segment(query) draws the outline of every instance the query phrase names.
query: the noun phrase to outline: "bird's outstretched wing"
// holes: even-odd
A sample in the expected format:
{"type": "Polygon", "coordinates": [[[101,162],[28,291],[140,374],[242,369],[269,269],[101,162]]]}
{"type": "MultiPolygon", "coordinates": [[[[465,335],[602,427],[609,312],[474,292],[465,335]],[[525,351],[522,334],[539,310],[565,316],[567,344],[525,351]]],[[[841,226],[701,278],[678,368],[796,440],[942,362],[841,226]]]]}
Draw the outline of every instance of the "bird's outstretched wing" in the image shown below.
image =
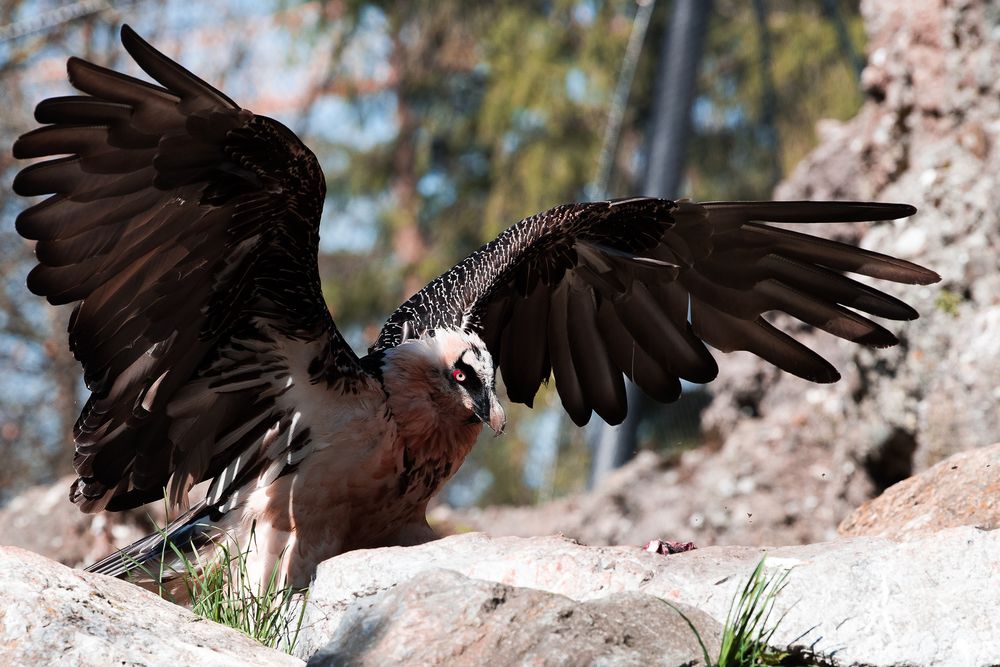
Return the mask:
{"type": "Polygon", "coordinates": [[[71,350],[82,363],[90,396],[75,428],[77,479],[70,496],[84,510],[125,509],[160,497],[167,485],[172,501],[183,503],[190,485],[226,472],[230,484],[267,462],[257,456],[263,438],[288,429],[293,409],[281,401],[291,384],[286,349],[291,342],[307,343],[319,352],[309,368],[310,379],[347,392],[364,375],[357,358],[335,328],[322,298],[316,261],[319,219],[326,186],[315,157],[289,130],[276,121],[250,113],[148,45],[126,26],[122,30],[122,43],[142,69],[162,86],[152,85],[72,57],[67,65],[71,83],[84,95],[47,99],[38,105],[35,118],[46,125],[21,137],[13,147],[16,158],[58,157],[28,166],[16,178],[13,189],[21,195],[54,195],[19,215],[16,230],[36,243],[37,266],[28,277],[28,287],[54,304],[77,302],[69,326],[71,350]]]}
{"type": "Polygon", "coordinates": [[[915,264],[855,247],[763,224],[888,220],[911,216],[916,210],[909,205],[850,202],[722,202],[701,204],[642,198],[615,201],[563,205],[518,222],[409,299],[387,320],[373,349],[389,348],[408,336],[436,326],[465,327],[479,332],[496,360],[511,400],[531,405],[540,384],[552,373],[564,407],[577,424],[586,424],[594,410],[610,423],[621,423],[627,411],[623,372],[653,398],[667,403],[680,395],[679,378],[706,383],[717,375],[717,366],[705,343],[723,351],[748,350],[787,371],[816,382],[834,382],[840,375],[826,360],[769,323],[762,314],[779,310],[845,339],[881,348],[898,342],[891,332],[854,311],[900,320],[918,317],[906,303],[842,275],[847,272],[903,283],[929,284],[940,277],[915,264]]]}

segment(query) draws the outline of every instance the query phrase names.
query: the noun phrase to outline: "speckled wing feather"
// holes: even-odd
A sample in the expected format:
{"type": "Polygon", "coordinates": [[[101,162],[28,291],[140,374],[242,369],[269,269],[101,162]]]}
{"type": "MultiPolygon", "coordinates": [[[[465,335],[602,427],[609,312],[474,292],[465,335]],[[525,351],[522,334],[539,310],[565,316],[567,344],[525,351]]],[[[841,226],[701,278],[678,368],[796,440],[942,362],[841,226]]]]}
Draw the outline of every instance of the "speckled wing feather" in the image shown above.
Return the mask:
{"type": "Polygon", "coordinates": [[[273,120],[254,115],[155,50],[125,26],[121,40],[135,60],[160,87],[72,58],[67,65],[71,82],[84,95],[43,100],[35,118],[46,125],[20,138],[13,147],[16,158],[58,157],[30,165],[18,174],[13,187],[19,195],[53,195],[19,215],[16,230],[36,243],[37,266],[28,277],[28,287],[54,304],[77,302],[69,327],[71,350],[82,363],[90,396],[75,428],[77,479],[70,496],[85,511],[128,508],[161,497],[166,486],[172,501],[183,504],[190,485],[228,471],[233,479],[267,463],[244,453],[287,424],[292,410],[280,400],[291,381],[280,348],[289,341],[312,341],[321,352],[308,371],[314,379],[345,391],[363,373],[355,356],[335,328],[321,295],[316,258],[319,219],[326,186],[315,158],[288,129],[273,120]],[[244,455],[238,470],[228,464],[244,455]]]}
{"type": "Polygon", "coordinates": [[[847,340],[880,347],[897,343],[892,333],[855,311],[892,319],[914,319],[918,313],[901,301],[842,275],[848,272],[901,283],[927,284],[940,279],[930,270],[886,255],[764,224],[890,220],[912,215],[916,210],[907,205],[854,202],[723,202],[699,204],[637,197],[618,201],[563,205],[518,222],[408,300],[388,319],[373,349],[396,346],[406,334],[444,325],[478,330],[499,365],[510,399],[530,405],[541,383],[553,375],[563,405],[577,424],[586,424],[594,410],[610,423],[620,423],[627,413],[623,374],[633,379],[649,396],[666,403],[680,396],[680,378],[703,383],[714,379],[718,368],[705,343],[724,351],[748,350],[787,371],[816,382],[833,382],[840,376],[826,360],[765,320],[764,313],[781,311],[847,340]]]}

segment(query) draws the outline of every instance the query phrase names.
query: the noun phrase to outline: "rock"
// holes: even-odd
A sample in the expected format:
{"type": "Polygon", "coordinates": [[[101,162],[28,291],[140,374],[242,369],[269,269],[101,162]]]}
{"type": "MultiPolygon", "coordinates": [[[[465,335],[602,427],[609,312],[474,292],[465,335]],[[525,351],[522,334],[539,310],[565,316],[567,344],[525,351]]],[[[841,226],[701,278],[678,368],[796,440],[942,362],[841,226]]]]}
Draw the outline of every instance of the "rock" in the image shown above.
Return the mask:
{"type": "MultiPolygon", "coordinates": [[[[309,666],[414,664],[437,665],[529,664],[543,666],[598,664],[609,666],[647,664],[656,665],[704,664],[702,652],[693,631],[680,614],[658,598],[638,593],[620,593],[585,602],[577,602],[565,596],[472,579],[450,571],[431,569],[379,594],[350,605],[331,642],[309,660],[309,666]]],[[[701,611],[682,605],[681,610],[694,623],[707,646],[718,647],[720,625],[701,611]]]]}
{"type": "MultiPolygon", "coordinates": [[[[912,228],[922,233],[920,254],[906,256],[936,268],[944,283],[924,291],[918,303],[923,318],[906,335],[912,350],[902,358],[902,394],[909,394],[915,411],[904,413],[907,402],[898,400],[876,380],[864,397],[872,409],[865,419],[879,414],[920,436],[914,456],[917,468],[926,468],[955,452],[992,442],[1000,427],[1000,413],[993,379],[1000,368],[1000,307],[996,255],[987,240],[1000,234],[1000,217],[996,205],[998,150],[1000,106],[1000,42],[983,37],[995,30],[996,20],[989,7],[965,0],[921,0],[917,2],[864,2],[863,6],[873,55],[865,72],[865,83],[877,99],[848,128],[857,161],[855,168],[837,175],[842,180],[874,180],[885,184],[881,196],[911,202],[921,210],[912,222],[876,225],[864,239],[865,245],[895,252],[907,245],[912,228]],[[884,141],[894,146],[900,161],[886,168],[875,157],[884,141]],[[887,138],[881,130],[891,125],[887,138]]],[[[788,194],[793,197],[816,172],[811,170],[793,176],[788,194]]]]}
{"type": "MultiPolygon", "coordinates": [[[[766,554],[769,573],[790,568],[787,585],[778,598],[773,618],[785,615],[773,643],[812,649],[835,665],[979,665],[1000,663],[1000,616],[983,611],[1000,608],[1000,532],[963,527],[902,543],[869,536],[810,545],[772,548],[712,547],[670,556],[650,554],[637,547],[585,547],[561,538],[490,538],[481,534],[457,535],[424,545],[349,552],[320,564],[296,653],[306,657],[326,646],[338,632],[346,632],[366,618],[378,621],[380,611],[366,617],[364,609],[381,593],[414,577],[445,567],[463,577],[521,588],[537,589],[585,603],[630,591],[696,607],[722,623],[735,593],[742,587],[760,558],[766,554]]],[[[451,626],[454,633],[467,632],[461,624],[451,626]]],[[[466,622],[475,625],[480,617],[474,613],[466,622]]],[[[421,588],[416,583],[407,596],[421,588]]]]}
{"type": "Polygon", "coordinates": [[[69,501],[68,494],[71,482],[77,478],[72,476],[63,478],[53,484],[31,487],[14,498],[0,510],[0,545],[21,547],[73,567],[89,564],[108,554],[137,540],[152,531],[153,527],[149,516],[154,516],[163,525],[163,503],[126,512],[113,513],[85,514],[69,501]]]}
{"type": "Polygon", "coordinates": [[[578,494],[533,507],[493,507],[456,510],[441,505],[432,512],[431,520],[445,532],[485,531],[492,535],[538,536],[561,533],[590,545],[643,544],[654,538],[693,542],[700,546],[734,543],[748,545],[802,543],[836,538],[836,524],[867,497],[862,493],[843,497],[842,488],[857,467],[848,462],[835,464],[821,447],[800,447],[807,434],[774,430],[755,441],[730,441],[720,451],[708,446],[685,452],[672,462],[652,452],[643,452],[589,493],[578,494]]]}
{"type": "MultiPolygon", "coordinates": [[[[131,510],[116,512],[84,513],[68,499],[70,486],[76,479],[76,475],[63,477],[55,483],[31,487],[13,498],[0,509],[0,546],[16,546],[50,558],[70,567],[83,567],[146,536],[169,522],[163,501],[152,502],[131,510]]],[[[207,490],[208,483],[202,483],[192,489],[192,498],[196,499],[207,490]]]]}
{"type": "Polygon", "coordinates": [[[300,660],[262,645],[236,631],[199,617],[136,586],[116,579],[71,569],[34,553],[13,547],[0,547],[0,665],[58,665],[103,667],[110,664],[135,665],[200,665],[246,667],[250,665],[286,666],[303,665],[300,660]]]}
{"type": "Polygon", "coordinates": [[[960,526],[974,526],[986,530],[1000,529],[1000,444],[956,454],[918,475],[892,486],[878,497],[864,504],[843,521],[838,531],[845,536],[871,535],[900,539],[929,535],[944,528],[960,526]]]}

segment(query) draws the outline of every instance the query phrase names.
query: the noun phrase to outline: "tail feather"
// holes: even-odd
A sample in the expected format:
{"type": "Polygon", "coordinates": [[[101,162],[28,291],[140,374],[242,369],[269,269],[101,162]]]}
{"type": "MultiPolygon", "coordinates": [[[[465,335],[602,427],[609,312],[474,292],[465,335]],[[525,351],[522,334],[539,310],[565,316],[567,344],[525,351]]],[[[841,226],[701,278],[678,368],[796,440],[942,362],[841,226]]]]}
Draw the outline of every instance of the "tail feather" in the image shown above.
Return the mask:
{"type": "Polygon", "coordinates": [[[225,532],[219,522],[222,517],[217,506],[200,503],[166,526],[86,567],[86,571],[132,580],[138,583],[147,583],[159,584],[188,574],[189,564],[200,565],[206,553],[205,548],[217,544],[225,532]]]}

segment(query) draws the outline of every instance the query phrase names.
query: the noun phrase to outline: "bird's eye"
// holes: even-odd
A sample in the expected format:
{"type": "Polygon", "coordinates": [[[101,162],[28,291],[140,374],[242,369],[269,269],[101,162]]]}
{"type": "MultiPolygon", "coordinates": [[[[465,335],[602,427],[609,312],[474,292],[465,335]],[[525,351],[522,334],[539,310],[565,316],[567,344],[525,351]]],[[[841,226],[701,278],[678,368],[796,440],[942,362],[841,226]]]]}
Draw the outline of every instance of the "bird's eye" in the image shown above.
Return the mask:
{"type": "Polygon", "coordinates": [[[458,382],[464,382],[466,378],[465,374],[462,370],[458,369],[454,369],[452,372],[452,378],[458,382]]]}

